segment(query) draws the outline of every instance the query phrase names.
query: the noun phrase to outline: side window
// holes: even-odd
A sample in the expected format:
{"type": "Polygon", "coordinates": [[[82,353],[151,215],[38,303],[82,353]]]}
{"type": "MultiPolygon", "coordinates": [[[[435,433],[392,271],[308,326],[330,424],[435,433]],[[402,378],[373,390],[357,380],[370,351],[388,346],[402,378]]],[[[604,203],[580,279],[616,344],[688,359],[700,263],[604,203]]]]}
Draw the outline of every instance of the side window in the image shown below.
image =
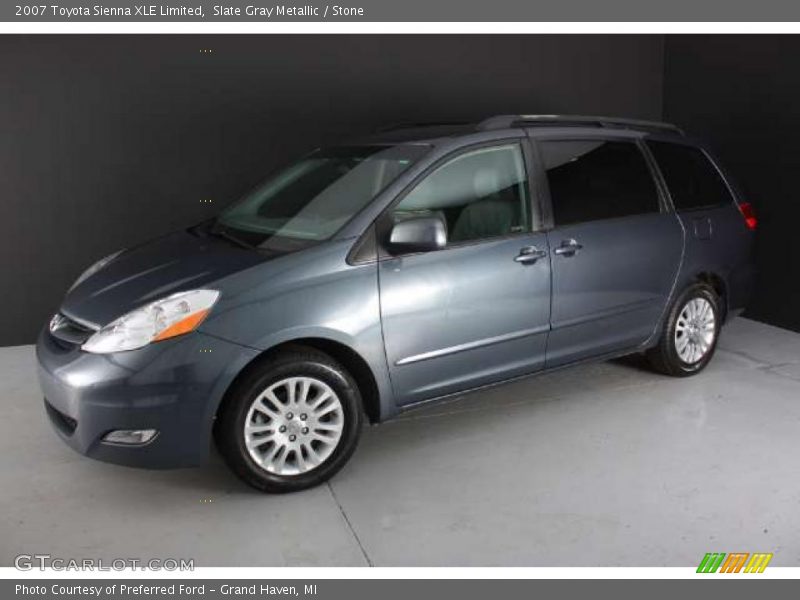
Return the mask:
{"type": "Polygon", "coordinates": [[[732,204],[732,197],[727,186],[717,170],[703,151],[695,147],[665,142],[648,141],[647,143],[663,175],[676,210],[683,210],[732,204]]]}
{"type": "Polygon", "coordinates": [[[464,153],[441,166],[415,187],[395,208],[393,214],[395,222],[412,216],[431,215],[439,216],[446,223],[448,234],[448,244],[504,236],[529,230],[527,224],[528,190],[523,155],[519,144],[512,144],[478,149],[464,153]]]}
{"type": "Polygon", "coordinates": [[[584,141],[550,141],[540,142],[549,186],[555,225],[559,226],[646,213],[651,213],[660,211],[658,191],[643,154],[634,142],[625,141],[588,140],[584,141]]]}

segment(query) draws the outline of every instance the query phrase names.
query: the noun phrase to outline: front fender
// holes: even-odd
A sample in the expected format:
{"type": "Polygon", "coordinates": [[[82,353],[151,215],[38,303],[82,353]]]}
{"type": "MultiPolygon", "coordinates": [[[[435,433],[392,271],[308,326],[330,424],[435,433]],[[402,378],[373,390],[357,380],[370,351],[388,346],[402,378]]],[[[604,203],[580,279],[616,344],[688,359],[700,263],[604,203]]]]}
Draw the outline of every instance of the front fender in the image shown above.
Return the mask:
{"type": "Polygon", "coordinates": [[[259,355],[281,344],[311,339],[320,339],[343,345],[360,356],[371,370],[379,391],[381,420],[396,413],[396,409],[385,356],[381,326],[377,268],[374,263],[354,266],[348,265],[343,256],[335,257],[317,256],[313,263],[306,260],[292,268],[270,269],[270,264],[234,276],[235,281],[223,281],[222,297],[210,317],[200,326],[203,332],[259,351],[259,355]]]}

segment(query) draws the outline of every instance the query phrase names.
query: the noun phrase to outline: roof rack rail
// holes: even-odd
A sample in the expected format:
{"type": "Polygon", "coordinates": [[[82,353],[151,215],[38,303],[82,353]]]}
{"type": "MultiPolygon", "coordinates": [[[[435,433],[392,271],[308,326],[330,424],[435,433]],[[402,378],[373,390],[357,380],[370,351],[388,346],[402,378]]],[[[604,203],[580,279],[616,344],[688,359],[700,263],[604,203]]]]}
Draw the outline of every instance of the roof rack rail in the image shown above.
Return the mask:
{"type": "Polygon", "coordinates": [[[685,135],[682,129],[672,124],[661,122],[633,119],[599,116],[569,115],[498,115],[486,119],[477,125],[477,130],[481,131],[501,129],[523,126],[560,126],[600,127],[644,130],[656,132],[661,132],[665,131],[685,135]]]}
{"type": "Polygon", "coordinates": [[[397,130],[418,128],[431,127],[465,126],[472,124],[470,121],[421,121],[419,122],[399,122],[377,127],[374,131],[376,133],[383,133],[397,130]]]}

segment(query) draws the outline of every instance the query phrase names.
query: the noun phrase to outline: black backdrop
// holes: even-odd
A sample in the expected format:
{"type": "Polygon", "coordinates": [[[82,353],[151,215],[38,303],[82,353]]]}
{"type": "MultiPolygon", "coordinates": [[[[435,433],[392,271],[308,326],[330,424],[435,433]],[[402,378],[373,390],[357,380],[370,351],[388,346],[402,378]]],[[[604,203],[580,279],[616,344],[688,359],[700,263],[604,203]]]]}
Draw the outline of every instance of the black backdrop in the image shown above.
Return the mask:
{"type": "Polygon", "coordinates": [[[744,36],[667,36],[665,48],[664,114],[666,119],[678,122],[694,133],[710,140],[726,165],[741,183],[758,212],[759,224],[756,247],[758,274],[756,291],[746,314],[750,317],[800,332],[800,246],[797,233],[800,220],[800,193],[798,183],[800,164],[800,35],[749,35],[744,36]]]}
{"type": "Polygon", "coordinates": [[[29,343],[58,304],[66,288],[86,265],[108,253],[210,216],[273,169],[316,146],[397,121],[471,119],[499,113],[521,112],[606,114],[672,120],[708,137],[750,191],[761,216],[758,251],[761,282],[749,315],[800,331],[800,321],[791,308],[798,304],[798,248],[790,234],[799,202],[792,197],[791,178],[800,156],[792,153],[792,130],[800,127],[800,73],[795,64],[800,46],[796,37],[652,36],[13,36],[0,36],[0,264],[2,269],[0,345],[29,343]]]}

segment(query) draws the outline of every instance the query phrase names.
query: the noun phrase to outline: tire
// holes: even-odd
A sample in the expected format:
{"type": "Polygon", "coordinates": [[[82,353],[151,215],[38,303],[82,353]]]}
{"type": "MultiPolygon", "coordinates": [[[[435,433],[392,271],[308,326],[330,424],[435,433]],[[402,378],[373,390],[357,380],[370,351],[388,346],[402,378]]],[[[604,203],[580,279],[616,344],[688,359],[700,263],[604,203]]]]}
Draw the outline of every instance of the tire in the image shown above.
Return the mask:
{"type": "Polygon", "coordinates": [[[226,397],[215,424],[215,436],[220,453],[233,472],[246,483],[263,492],[272,493],[294,492],[316,486],[328,480],[346,464],[357,447],[363,422],[362,404],[357,384],[346,370],[328,355],[310,348],[296,346],[258,365],[232,387],[226,397]]]}
{"type": "Polygon", "coordinates": [[[694,375],[702,371],[711,360],[715,351],[721,325],[720,300],[712,287],[703,283],[698,283],[689,287],[675,300],[663,325],[658,344],[647,352],[647,357],[651,365],[657,372],[676,377],[684,377],[694,375]],[[694,321],[693,329],[686,327],[694,321]],[[713,323],[709,324],[709,316],[713,319],[713,323]]]}

